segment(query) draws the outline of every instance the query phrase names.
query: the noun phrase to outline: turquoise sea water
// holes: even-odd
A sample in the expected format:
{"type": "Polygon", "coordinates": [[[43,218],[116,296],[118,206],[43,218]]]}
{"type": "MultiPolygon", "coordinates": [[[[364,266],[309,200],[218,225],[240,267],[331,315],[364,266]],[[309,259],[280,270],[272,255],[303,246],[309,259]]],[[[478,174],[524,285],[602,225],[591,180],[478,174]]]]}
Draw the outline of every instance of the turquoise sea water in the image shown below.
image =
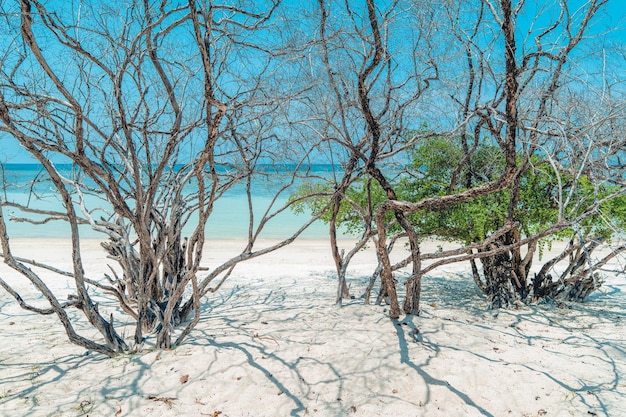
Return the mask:
{"type": "MultiPolygon", "coordinates": [[[[42,210],[60,210],[62,206],[57,193],[48,185],[40,184],[33,188],[28,185],[34,179],[42,175],[41,166],[34,164],[4,164],[0,173],[3,183],[9,185],[3,188],[1,197],[2,201],[17,202],[42,210]]],[[[217,201],[212,215],[207,225],[206,239],[235,239],[247,237],[249,220],[248,205],[244,185],[237,185],[229,190],[217,201]]],[[[4,207],[4,213],[10,237],[52,238],[59,237],[70,237],[69,225],[62,221],[50,221],[44,224],[35,225],[11,220],[25,215],[16,209],[11,207],[4,207]]],[[[260,236],[262,238],[287,238],[309,219],[308,215],[298,215],[287,209],[268,222],[260,236]]],[[[281,182],[279,173],[269,177],[265,176],[253,183],[252,190],[255,224],[270,205],[281,182]]],[[[328,226],[318,220],[303,233],[303,238],[324,238],[328,236],[328,226]]],[[[81,237],[92,238],[107,238],[102,234],[93,230],[90,226],[80,226],[81,237]]],[[[317,175],[330,175],[331,167],[322,165],[311,168],[317,175]]],[[[283,192],[274,203],[274,207],[281,207],[287,200],[290,192],[283,192]]],[[[64,175],[70,176],[72,172],[72,165],[60,165],[56,168],[64,175]]],[[[86,200],[93,207],[102,206],[102,202],[92,199],[86,200]]],[[[194,225],[191,221],[184,231],[190,233],[194,225]]],[[[291,167],[285,166],[283,171],[288,174],[291,167]]],[[[42,219],[43,215],[33,217],[42,219]]]]}

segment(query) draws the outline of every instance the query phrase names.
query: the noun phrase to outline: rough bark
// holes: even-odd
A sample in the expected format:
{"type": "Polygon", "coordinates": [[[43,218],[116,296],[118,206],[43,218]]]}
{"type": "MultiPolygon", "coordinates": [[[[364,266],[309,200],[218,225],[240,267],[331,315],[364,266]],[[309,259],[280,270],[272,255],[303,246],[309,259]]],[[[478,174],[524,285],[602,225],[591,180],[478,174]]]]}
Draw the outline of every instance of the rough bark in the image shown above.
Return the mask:
{"type": "MultiPolygon", "coordinates": [[[[489,308],[493,309],[513,307],[517,302],[521,301],[521,289],[517,277],[514,270],[513,260],[510,251],[504,251],[493,256],[481,258],[485,285],[485,292],[488,298],[489,304],[489,308]]],[[[487,249],[494,250],[500,245],[495,243],[487,249]]]]}
{"type": "Polygon", "coordinates": [[[626,246],[622,245],[611,249],[609,253],[599,260],[593,260],[592,253],[604,242],[601,237],[587,239],[586,243],[572,240],[562,252],[544,264],[540,271],[532,279],[533,295],[533,302],[542,301],[571,301],[584,302],[589,295],[600,288],[604,281],[600,272],[601,268],[618,255],[626,251],[626,246]],[[555,265],[566,259],[566,266],[555,280],[550,272],[554,270],[555,265]]]}

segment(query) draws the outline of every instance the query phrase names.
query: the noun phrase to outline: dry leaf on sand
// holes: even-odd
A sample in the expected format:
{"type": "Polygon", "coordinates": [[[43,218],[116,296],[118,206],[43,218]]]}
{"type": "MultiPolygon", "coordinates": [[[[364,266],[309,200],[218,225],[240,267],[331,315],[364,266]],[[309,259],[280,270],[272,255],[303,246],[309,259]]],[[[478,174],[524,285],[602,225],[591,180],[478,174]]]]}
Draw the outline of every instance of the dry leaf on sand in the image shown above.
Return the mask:
{"type": "Polygon", "coordinates": [[[163,402],[170,407],[172,406],[174,401],[178,399],[177,398],[171,397],[164,397],[148,396],[147,398],[151,400],[156,401],[163,402]]]}

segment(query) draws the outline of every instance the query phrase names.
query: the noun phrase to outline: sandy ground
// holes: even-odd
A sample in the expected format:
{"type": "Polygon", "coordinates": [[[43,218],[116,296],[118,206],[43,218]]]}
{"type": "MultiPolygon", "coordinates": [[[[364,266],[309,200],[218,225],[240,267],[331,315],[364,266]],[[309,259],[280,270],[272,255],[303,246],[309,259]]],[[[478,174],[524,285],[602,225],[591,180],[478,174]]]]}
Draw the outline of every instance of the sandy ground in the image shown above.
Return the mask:
{"type": "MultiPolygon", "coordinates": [[[[54,316],[40,316],[20,309],[8,294],[0,290],[0,416],[386,416],[626,416],[626,281],[623,275],[609,275],[603,294],[595,294],[588,302],[563,308],[543,304],[509,311],[485,311],[485,302],[468,275],[468,265],[452,265],[436,271],[423,279],[423,315],[393,322],[386,315],[386,306],[367,306],[359,299],[376,261],[370,250],[357,256],[348,280],[355,298],[339,309],[332,305],[336,286],[327,242],[306,239],[269,256],[241,265],[220,291],[205,300],[202,319],[185,344],[171,351],[149,349],[140,354],[109,359],[70,344],[54,316]]],[[[53,262],[62,267],[71,264],[65,243],[53,240],[15,241],[16,253],[53,262]]],[[[242,247],[238,241],[208,242],[207,259],[214,263],[242,247]]],[[[106,267],[96,242],[87,242],[83,250],[92,274],[101,274],[106,267]]],[[[3,265],[0,276],[27,294],[34,294],[30,286],[3,265]]],[[[71,283],[57,278],[50,284],[61,294],[71,291],[71,283]]]]}

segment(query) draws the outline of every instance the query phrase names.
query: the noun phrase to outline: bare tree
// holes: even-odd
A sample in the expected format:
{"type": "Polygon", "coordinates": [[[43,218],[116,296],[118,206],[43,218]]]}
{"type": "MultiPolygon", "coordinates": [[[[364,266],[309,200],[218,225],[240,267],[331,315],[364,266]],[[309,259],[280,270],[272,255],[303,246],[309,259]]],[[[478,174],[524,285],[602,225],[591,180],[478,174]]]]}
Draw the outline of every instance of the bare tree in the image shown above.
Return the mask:
{"type": "MultiPolygon", "coordinates": [[[[598,65],[594,57],[584,56],[579,45],[586,41],[597,16],[606,2],[592,1],[579,8],[574,9],[567,5],[518,5],[511,10],[511,20],[520,34],[527,33],[512,40],[514,50],[520,51],[516,60],[512,63],[517,81],[516,104],[519,164],[519,170],[511,187],[509,207],[507,219],[516,222],[524,205],[519,196],[524,173],[543,164],[551,163],[552,175],[561,176],[563,167],[585,170],[591,165],[601,165],[606,161],[600,152],[585,161],[570,154],[558,164],[554,164],[554,158],[561,158],[566,147],[576,147],[580,145],[577,135],[564,134],[564,132],[593,130],[597,132],[600,125],[606,125],[622,111],[618,107],[605,103],[606,114],[602,117],[582,117],[575,120],[567,116],[563,108],[565,98],[581,79],[581,68],[598,65]],[[519,16],[531,13],[533,7],[538,7],[536,19],[527,24],[520,21],[519,16]],[[545,15],[553,15],[552,19],[545,20],[545,15]]],[[[533,231],[514,228],[492,244],[513,247],[493,257],[482,258],[485,282],[480,285],[486,292],[493,307],[507,307],[524,298],[529,291],[529,273],[538,240],[531,240],[528,245],[518,245],[521,240],[532,235],[533,231]]],[[[561,224],[563,228],[573,224],[580,224],[583,210],[590,217],[598,208],[598,199],[591,201],[583,198],[573,205],[571,200],[548,195],[546,197],[554,199],[554,207],[558,206],[559,215],[554,224],[545,224],[546,228],[561,224]]],[[[560,181],[559,196],[566,187],[570,194],[582,195],[578,181],[581,177],[580,172],[572,176],[573,181],[560,181]]],[[[490,2],[485,2],[500,25],[507,20],[499,16],[507,10],[504,3],[497,7],[490,2]]],[[[595,177],[594,182],[601,188],[606,178],[595,177]]],[[[594,134],[592,147],[598,150],[601,146],[594,134]]],[[[622,190],[613,189],[612,197],[620,196],[622,190]]],[[[593,89],[597,80],[584,83],[593,89]]],[[[470,40],[464,42],[468,50],[473,49],[470,40]]],[[[472,264],[475,277],[477,268],[472,264]]],[[[495,72],[491,63],[491,73],[495,72]]]]}
{"type": "MultiPolygon", "coordinates": [[[[403,151],[417,140],[417,135],[406,135],[409,130],[416,132],[420,123],[417,108],[423,95],[438,77],[437,65],[431,55],[433,48],[430,37],[436,26],[429,17],[430,9],[418,16],[401,1],[378,7],[374,1],[338,3],[319,0],[317,10],[311,12],[319,34],[312,49],[319,60],[312,61],[311,72],[324,74],[313,91],[320,99],[310,110],[311,117],[301,124],[305,131],[313,131],[327,143],[332,164],[341,166],[327,190],[332,209],[328,217],[331,248],[338,275],[337,305],[350,295],[345,281],[347,267],[355,253],[376,236],[372,215],[376,209],[374,200],[364,203],[351,201],[346,192],[352,185],[365,181],[364,187],[381,186],[390,198],[394,198],[394,188],[380,168],[401,163],[403,151]],[[350,205],[364,226],[358,241],[347,253],[340,246],[338,239],[338,225],[341,220],[343,204],[350,205]]],[[[397,211],[393,222],[402,225],[406,233],[412,236],[411,242],[417,254],[416,238],[402,212],[397,211]]]]}
{"type": "MultiPolygon", "coordinates": [[[[394,2],[382,8],[370,1],[357,5],[347,3],[341,5],[319,1],[320,41],[328,91],[325,128],[317,129],[324,136],[332,139],[342,152],[344,175],[334,186],[331,198],[333,212],[329,219],[331,231],[331,244],[339,278],[338,304],[346,294],[345,271],[353,253],[371,239],[375,242],[381,266],[373,275],[381,274],[383,293],[391,301],[391,317],[398,317],[399,309],[392,271],[411,264],[412,274],[407,283],[407,312],[416,312],[419,301],[421,270],[420,237],[406,214],[411,211],[398,199],[396,176],[414,175],[397,169],[389,175],[389,166],[406,164],[406,151],[412,149],[422,139],[438,135],[451,135],[458,129],[457,125],[450,125],[445,116],[435,115],[427,110],[441,100],[443,88],[441,67],[446,67],[446,50],[437,45],[451,39],[439,25],[438,14],[445,10],[445,6],[423,2],[413,9],[410,3],[394,2]],[[362,238],[346,257],[339,250],[336,238],[336,225],[340,219],[342,204],[350,205],[362,220],[363,227],[362,238]],[[392,266],[389,256],[394,240],[401,236],[408,238],[411,259],[392,266]],[[367,201],[353,202],[346,195],[347,189],[357,181],[362,181],[367,201]],[[381,205],[372,194],[373,186],[382,191],[386,202],[381,205]],[[396,230],[391,242],[386,241],[389,230],[396,230]]],[[[515,129],[506,131],[500,143],[506,155],[507,166],[500,178],[490,183],[475,187],[463,194],[422,201],[418,209],[439,209],[483,194],[502,190],[512,181],[516,170],[516,152],[515,129]]],[[[509,108],[514,108],[515,93],[510,93],[509,108]]],[[[516,90],[513,77],[507,88],[516,90]]],[[[465,105],[466,118],[472,109],[465,105]]],[[[463,119],[463,127],[469,123],[463,119]]]]}
{"type": "Polygon", "coordinates": [[[313,217],[273,246],[257,249],[256,243],[266,224],[292,204],[282,197],[304,169],[285,172],[276,162],[306,166],[310,150],[301,148],[286,155],[285,146],[297,146],[281,139],[288,131],[286,104],[297,94],[278,71],[281,59],[289,54],[276,23],[279,1],[255,5],[190,1],[182,3],[135,1],[104,7],[80,1],[76,7],[47,5],[37,1],[21,0],[18,10],[3,10],[3,18],[20,32],[9,32],[13,54],[3,57],[0,90],[0,130],[8,140],[15,140],[41,164],[44,175],[35,181],[48,183],[60,200],[59,209],[47,210],[19,201],[1,200],[0,237],[4,261],[34,284],[51,305],[48,309],[27,305],[7,281],[0,279],[0,284],[26,308],[44,314],[57,314],[72,342],[108,355],[140,348],[151,331],[156,333],[156,347],[179,345],[199,320],[201,298],[219,288],[238,263],[287,245],[314,221],[313,217]],[[68,271],[13,256],[2,208],[9,206],[24,214],[22,219],[36,223],[36,216],[66,222],[71,235],[73,268],[68,271]],[[212,232],[206,225],[218,200],[233,186],[243,187],[248,199],[248,239],[240,254],[208,272],[202,262],[206,236],[212,232]],[[102,244],[111,261],[110,274],[98,279],[86,275],[81,250],[81,225],[87,225],[109,239],[102,244]],[[112,311],[102,311],[89,293],[94,288],[116,299],[122,311],[135,322],[133,343],[124,339],[116,328],[112,311]],[[76,292],[63,302],[28,264],[72,278],[76,292]],[[276,178],[281,173],[271,204],[258,208],[253,202],[253,186],[262,175],[276,178]],[[100,342],[77,335],[65,309],[76,307],[103,336],[100,342]]]}
{"type": "MultiPolygon", "coordinates": [[[[600,213],[606,203],[624,194],[621,185],[608,189],[612,177],[620,178],[617,161],[623,145],[614,125],[624,112],[618,96],[619,87],[585,99],[592,108],[603,108],[602,114],[571,114],[576,107],[569,96],[580,88],[581,79],[590,90],[607,84],[602,77],[590,78],[584,67],[593,68],[600,62],[580,47],[594,40],[589,34],[606,1],[591,1],[576,10],[565,4],[533,4],[486,0],[454,2],[394,2],[383,7],[367,1],[362,4],[319,2],[320,41],[327,84],[324,100],[325,129],[318,124],[315,131],[337,144],[345,175],[327,190],[334,211],[327,218],[331,228],[331,243],[339,277],[338,304],[346,293],[345,272],[354,250],[342,255],[335,238],[337,223],[360,223],[361,238],[353,249],[357,250],[371,239],[375,243],[380,263],[366,292],[366,300],[376,278],[382,277],[382,294],[391,302],[391,317],[400,316],[395,271],[410,266],[403,309],[406,314],[418,314],[422,276],[437,266],[453,262],[470,261],[477,285],[488,295],[492,308],[512,306],[531,291],[529,272],[539,241],[583,226],[600,213]],[[427,234],[456,238],[437,231],[426,231],[420,222],[427,213],[441,212],[492,194],[509,201],[503,218],[494,216],[493,232],[457,251],[428,254],[421,253],[419,242],[427,234]],[[406,189],[412,178],[422,175],[419,165],[405,171],[412,151],[433,138],[459,143],[463,154],[458,161],[442,161],[450,175],[442,193],[430,194],[421,190],[406,189]],[[526,210],[519,193],[528,173],[538,171],[541,167],[560,183],[544,193],[548,203],[560,215],[530,228],[520,223],[520,210],[526,210]],[[390,254],[400,236],[409,240],[409,257],[392,263],[390,254]],[[494,151],[491,167],[473,167],[476,154],[487,146],[494,151]],[[596,187],[595,198],[580,198],[586,192],[573,179],[590,178],[596,187]],[[436,260],[427,267],[421,267],[422,260],[436,260]],[[520,16],[538,16],[533,21],[520,16]]],[[[591,243],[594,235],[585,235],[591,243]]]]}
{"type": "MultiPolygon", "coordinates": [[[[43,208],[28,200],[0,199],[0,239],[4,261],[36,286],[50,306],[30,306],[5,279],[0,284],[26,309],[59,316],[71,341],[109,355],[140,348],[151,331],[159,348],[180,344],[199,321],[201,298],[221,287],[238,263],[287,245],[318,217],[326,216],[338,278],[337,305],[349,294],[345,273],[353,255],[371,240],[376,245],[382,296],[389,298],[391,318],[400,317],[395,271],[409,266],[403,312],[418,315],[422,276],[440,264],[470,260],[476,280],[495,307],[511,305],[530,288],[529,268],[538,240],[572,228],[580,239],[549,263],[535,281],[535,292],[557,288],[548,277],[548,269],[567,255],[592,251],[597,233],[584,223],[624,191],[621,128],[624,108],[620,90],[602,70],[584,85],[605,86],[587,94],[576,83],[588,75],[571,63],[582,58],[580,46],[606,0],[590,0],[575,11],[565,3],[547,5],[557,11],[531,22],[520,18],[524,12],[545,15],[526,2],[471,0],[458,2],[394,1],[389,3],[317,1],[294,12],[277,0],[263,3],[195,1],[177,3],[136,0],[102,8],[85,2],[57,7],[33,0],[21,0],[16,6],[3,6],[1,17],[10,29],[3,37],[8,50],[0,59],[0,130],[6,139],[18,142],[43,168],[30,185],[31,196],[52,189],[59,202],[56,208],[43,208]],[[506,189],[508,210],[490,235],[458,250],[431,254],[421,254],[419,213],[441,211],[506,189]],[[5,215],[8,207],[20,213],[12,219],[38,223],[63,220],[71,236],[72,267],[70,271],[13,256],[5,215]],[[203,265],[203,249],[216,203],[234,187],[241,187],[247,199],[247,240],[240,253],[208,272],[203,265]],[[425,197],[417,190],[406,190],[407,179],[420,175],[420,167],[406,168],[412,151],[430,138],[459,139],[464,156],[455,161],[443,193],[425,197]],[[549,193],[559,217],[531,233],[520,227],[519,211],[524,174],[547,166],[558,184],[549,193]],[[314,200],[314,216],[272,247],[257,248],[265,226],[290,206],[314,200]],[[81,249],[83,227],[89,227],[108,239],[102,245],[113,264],[108,275],[97,279],[86,275],[81,249]],[[90,293],[95,288],[113,297],[135,325],[132,343],[121,336],[111,311],[99,306],[90,293]],[[361,219],[361,238],[347,253],[339,247],[338,229],[347,211],[361,219]],[[43,269],[72,279],[77,293],[61,300],[35,271],[43,269]],[[494,147],[502,161],[487,176],[472,167],[473,156],[484,143],[494,147]],[[66,311],[75,307],[103,337],[98,342],[78,335],[66,311]],[[253,195],[260,178],[277,179],[270,204],[258,210],[253,195]],[[393,264],[390,254],[400,238],[408,240],[409,256],[393,264]],[[334,171],[319,176],[310,169],[312,161],[328,162],[334,171]],[[316,180],[287,200],[282,197],[301,184],[301,177],[316,180]],[[579,187],[581,178],[591,181],[592,193],[579,187]],[[423,268],[426,258],[435,262],[423,268]]],[[[560,281],[594,276],[592,269],[571,268],[560,281]]],[[[583,257],[570,257],[576,266],[583,257]]]]}
{"type": "MultiPolygon", "coordinates": [[[[525,236],[520,232],[517,214],[520,207],[520,187],[523,175],[537,163],[553,163],[556,176],[564,166],[578,171],[577,177],[592,166],[607,166],[605,146],[617,149],[622,147],[616,134],[605,145],[600,142],[597,127],[615,119],[621,107],[610,106],[602,117],[573,119],[566,116],[561,108],[563,96],[579,72],[569,64],[577,52],[604,1],[591,1],[573,11],[566,3],[550,6],[556,9],[554,20],[538,20],[529,24],[525,38],[519,37],[523,26],[519,16],[538,6],[504,0],[496,2],[486,0],[479,2],[460,2],[456,8],[448,9],[449,25],[466,54],[467,88],[464,93],[453,98],[460,110],[460,135],[465,156],[453,172],[448,195],[411,202],[389,200],[376,214],[379,237],[377,245],[379,255],[383,262],[382,277],[388,288],[393,286],[392,270],[385,244],[384,214],[391,209],[411,213],[426,210],[441,210],[482,195],[508,189],[510,193],[509,210],[501,229],[485,242],[475,242],[474,252],[455,259],[471,259],[475,276],[478,270],[472,259],[481,258],[485,281],[476,280],[488,295],[492,308],[511,306],[528,292],[530,265],[539,239],[573,226],[580,225],[599,210],[603,201],[620,196],[623,192],[621,188],[611,190],[610,194],[592,201],[578,201],[573,207],[570,200],[558,200],[561,215],[553,222],[525,236]],[[483,136],[500,148],[504,163],[502,174],[487,181],[474,177],[468,161],[483,136]],[[555,155],[563,156],[563,144],[552,146],[561,139],[580,150],[580,133],[591,129],[595,132],[588,137],[585,160],[569,155],[554,165],[555,155]],[[485,41],[478,34],[493,33],[493,42],[485,41]],[[471,22],[467,29],[457,22],[471,22]],[[464,191],[456,191],[459,183],[464,191]],[[522,246],[527,248],[523,257],[522,246]]],[[[419,312],[419,293],[408,289],[404,312],[415,314],[419,312]]],[[[435,266],[454,261],[452,256],[425,269],[414,271],[407,283],[417,282],[419,277],[435,266]]],[[[562,183],[561,193],[566,187],[571,196],[579,193],[579,188],[571,181],[567,187],[562,183]]],[[[593,175],[597,187],[602,187],[609,177],[593,175]]],[[[399,309],[392,297],[391,316],[398,317],[399,309]]]]}

